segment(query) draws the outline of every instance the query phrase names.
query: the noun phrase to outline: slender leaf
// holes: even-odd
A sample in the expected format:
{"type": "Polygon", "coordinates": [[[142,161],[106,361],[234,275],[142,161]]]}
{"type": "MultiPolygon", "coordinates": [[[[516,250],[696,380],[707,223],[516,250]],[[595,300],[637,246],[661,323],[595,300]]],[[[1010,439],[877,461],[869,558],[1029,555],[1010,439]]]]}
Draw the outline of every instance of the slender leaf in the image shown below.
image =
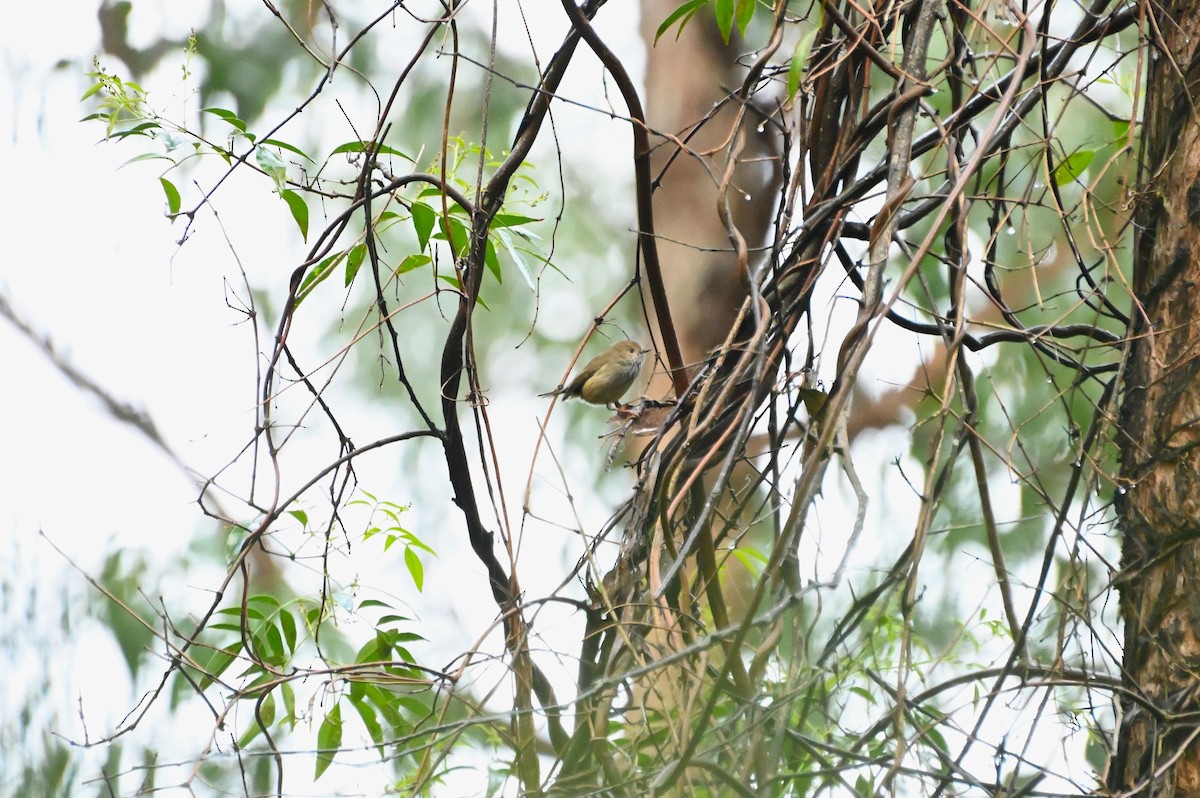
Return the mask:
{"type": "Polygon", "coordinates": [[[506,230],[501,230],[496,232],[496,237],[498,238],[521,275],[527,285],[532,291],[536,291],[536,288],[533,277],[520,251],[514,244],[512,238],[512,234],[506,230]]]}
{"type": "Polygon", "coordinates": [[[756,0],[737,0],[735,13],[737,25],[740,32],[744,34],[753,16],[756,4],[756,0]]]}
{"type": "Polygon", "coordinates": [[[315,163],[312,158],[300,149],[288,143],[275,139],[264,139],[259,146],[268,145],[272,145],[299,155],[309,161],[315,163]]]}
{"type": "Polygon", "coordinates": [[[294,690],[289,682],[283,682],[280,687],[280,691],[286,714],[285,720],[293,730],[297,721],[294,690]]]}
{"type": "Polygon", "coordinates": [[[348,698],[358,713],[372,740],[376,745],[382,759],[385,753],[383,746],[383,730],[375,710],[362,698],[352,697],[348,698]]]}
{"type": "Polygon", "coordinates": [[[302,197],[291,190],[285,189],[280,192],[280,195],[288,205],[293,217],[301,231],[303,239],[307,242],[307,238],[309,219],[309,213],[307,205],[302,197]]]}
{"type": "Polygon", "coordinates": [[[659,26],[654,37],[654,44],[656,45],[660,37],[678,21],[680,25],[676,35],[677,40],[687,23],[698,10],[707,4],[708,0],[688,0],[675,9],[659,26]]]}
{"type": "Polygon", "coordinates": [[[302,301],[314,290],[316,286],[327,278],[346,255],[346,252],[340,252],[323,260],[306,275],[297,291],[297,303],[302,301]]]}
{"type": "Polygon", "coordinates": [[[405,564],[413,580],[415,586],[419,592],[423,591],[423,584],[424,576],[423,565],[419,557],[413,549],[406,546],[404,556],[405,564]]]}
{"type": "Polygon", "coordinates": [[[160,177],[159,179],[167,199],[168,209],[170,215],[174,215],[179,213],[181,205],[181,197],[179,192],[172,182],[164,178],[160,177]]]}
{"type": "Polygon", "coordinates": [[[494,275],[498,282],[503,283],[503,278],[498,257],[493,242],[489,240],[486,247],[485,254],[485,264],[490,272],[494,275]]]}
{"type": "Polygon", "coordinates": [[[492,230],[500,228],[509,228],[524,225],[542,220],[534,217],[512,214],[496,214],[493,218],[491,225],[492,230]]]}
{"type": "Polygon", "coordinates": [[[412,215],[413,227],[418,239],[418,249],[423,252],[428,244],[430,236],[436,222],[437,214],[431,207],[423,203],[412,203],[412,215]]]}
{"type": "Polygon", "coordinates": [[[1054,183],[1060,186],[1078,179],[1091,163],[1095,156],[1095,150],[1080,150],[1075,152],[1059,164],[1054,173],[1054,183]]]}
{"type": "Polygon", "coordinates": [[[802,82],[810,51],[818,28],[812,27],[802,35],[796,46],[789,64],[787,89],[789,101],[794,98],[802,82]]]}
{"type": "Polygon", "coordinates": [[[434,236],[435,239],[451,242],[455,257],[460,258],[465,257],[469,250],[470,244],[470,235],[467,226],[460,220],[451,216],[439,218],[439,225],[441,233],[434,236]]]}
{"type": "Polygon", "coordinates": [[[274,721],[276,708],[273,694],[268,694],[259,706],[258,717],[252,718],[247,729],[238,740],[238,746],[243,749],[247,747],[251,741],[261,733],[264,727],[270,727],[274,721]],[[261,724],[258,720],[261,716],[261,724]]]}
{"type": "Polygon", "coordinates": [[[199,681],[200,689],[207,689],[236,659],[242,648],[242,643],[239,641],[231,645],[216,651],[203,666],[204,674],[199,681]]]}
{"type": "Polygon", "coordinates": [[[734,24],[735,12],[735,0],[715,0],[714,10],[718,28],[724,42],[729,43],[734,24]]]}
{"type": "Polygon", "coordinates": [[[202,113],[206,113],[214,115],[220,118],[233,126],[243,133],[246,132],[247,126],[244,121],[238,118],[236,114],[229,110],[217,107],[211,107],[202,109],[202,113]]]}
{"type": "Polygon", "coordinates": [[[414,270],[426,264],[430,263],[432,259],[429,255],[421,254],[416,254],[407,256],[396,269],[394,273],[398,276],[414,270]]]}
{"type": "Polygon", "coordinates": [[[275,150],[267,147],[257,147],[255,151],[256,164],[274,181],[277,189],[282,189],[287,180],[287,171],[286,164],[275,150]]]}
{"type": "Polygon", "coordinates": [[[314,780],[319,779],[332,763],[341,746],[343,730],[339,703],[327,715],[319,728],[317,737],[318,749],[314,780]]]}
{"type": "Polygon", "coordinates": [[[117,168],[123,168],[128,165],[133,163],[152,160],[165,160],[174,163],[174,161],[169,157],[160,153],[154,152],[149,152],[140,154],[129,159],[123,163],[117,168]]]}
{"type": "Polygon", "coordinates": [[[363,262],[367,253],[367,248],[365,243],[360,243],[351,248],[348,255],[345,273],[345,286],[350,286],[363,262]]]}
{"type": "MultiPolygon", "coordinates": [[[[331,155],[352,152],[366,152],[371,148],[369,142],[357,141],[353,141],[339,145],[331,151],[331,155]]],[[[374,150],[377,154],[381,154],[397,156],[414,163],[412,158],[404,153],[388,146],[380,144],[375,146],[374,150]]]]}
{"type": "Polygon", "coordinates": [[[297,626],[296,621],[292,614],[286,609],[282,609],[280,613],[280,625],[290,654],[295,654],[297,639],[297,626]]]}

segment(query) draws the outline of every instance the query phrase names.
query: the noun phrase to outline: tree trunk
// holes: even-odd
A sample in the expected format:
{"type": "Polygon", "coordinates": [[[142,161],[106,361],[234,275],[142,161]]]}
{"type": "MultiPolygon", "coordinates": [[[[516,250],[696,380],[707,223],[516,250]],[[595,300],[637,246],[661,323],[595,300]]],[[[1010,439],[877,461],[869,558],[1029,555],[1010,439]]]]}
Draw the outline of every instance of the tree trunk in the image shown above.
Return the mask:
{"type": "MultiPolygon", "coordinates": [[[[678,336],[686,362],[694,363],[725,340],[747,292],[739,275],[729,233],[720,219],[718,182],[735,138],[742,149],[733,184],[737,195],[732,205],[734,222],[751,248],[761,244],[771,223],[779,175],[773,131],[758,130],[761,121],[752,111],[740,130],[732,129],[741,107],[727,98],[731,89],[741,84],[745,69],[739,65],[737,43],[724,44],[709,10],[701,11],[687,23],[681,35],[674,27],[654,45],[656,27],[680,4],[675,0],[644,0],[642,7],[642,33],[647,49],[645,104],[650,128],[685,139],[692,153],[680,153],[677,147],[652,136],[652,173],[657,180],[653,206],[659,254],[678,336]]],[[[662,394],[670,389],[664,374],[654,383],[662,394]]]]}
{"type": "Polygon", "coordinates": [[[1125,631],[1124,677],[1135,698],[1124,699],[1117,754],[1108,773],[1108,787],[1115,793],[1146,795],[1200,795],[1200,632],[1200,451],[1200,273],[1200,127],[1195,102],[1200,93],[1200,67],[1196,55],[1200,37],[1200,8],[1185,0],[1157,7],[1158,50],[1148,69],[1144,131],[1143,195],[1136,216],[1138,232],[1134,261],[1135,295],[1120,425],[1123,487],[1117,502],[1124,536],[1122,572],[1118,580],[1125,631]]]}

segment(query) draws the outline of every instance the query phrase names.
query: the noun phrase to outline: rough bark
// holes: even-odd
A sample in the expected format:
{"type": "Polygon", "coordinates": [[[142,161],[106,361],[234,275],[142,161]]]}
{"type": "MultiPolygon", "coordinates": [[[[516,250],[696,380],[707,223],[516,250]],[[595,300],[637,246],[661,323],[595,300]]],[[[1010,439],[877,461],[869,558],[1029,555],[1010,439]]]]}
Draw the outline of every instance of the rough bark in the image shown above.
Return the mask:
{"type": "MultiPolygon", "coordinates": [[[[652,129],[677,136],[705,161],[680,151],[676,146],[653,136],[652,174],[658,179],[653,204],[659,252],[672,310],[686,361],[695,362],[724,340],[746,295],[727,230],[720,219],[718,183],[734,138],[745,137],[733,185],[739,194],[733,206],[734,222],[751,248],[762,243],[770,224],[778,176],[773,161],[772,133],[757,131],[761,120],[751,113],[740,131],[731,129],[741,108],[732,100],[713,112],[743,80],[745,70],[738,62],[737,45],[723,43],[709,12],[695,15],[677,38],[674,28],[654,44],[656,27],[678,6],[677,0],[644,0],[642,7],[643,38],[647,48],[645,103],[648,121],[652,129]]],[[[667,381],[655,385],[668,392],[667,381]]]]}
{"type": "Polygon", "coordinates": [[[1164,796],[1200,794],[1200,643],[1200,427],[1200,263],[1194,255],[1200,250],[1200,120],[1195,103],[1200,94],[1200,65],[1195,57],[1200,39],[1200,8],[1190,0],[1155,7],[1159,52],[1149,65],[1145,111],[1143,189],[1137,216],[1138,235],[1134,264],[1135,309],[1127,361],[1121,423],[1122,474],[1126,488],[1118,503],[1124,538],[1120,586],[1125,635],[1124,666],[1126,682],[1135,692],[1123,701],[1117,754],[1109,769],[1108,786],[1115,793],[1164,796]]]}

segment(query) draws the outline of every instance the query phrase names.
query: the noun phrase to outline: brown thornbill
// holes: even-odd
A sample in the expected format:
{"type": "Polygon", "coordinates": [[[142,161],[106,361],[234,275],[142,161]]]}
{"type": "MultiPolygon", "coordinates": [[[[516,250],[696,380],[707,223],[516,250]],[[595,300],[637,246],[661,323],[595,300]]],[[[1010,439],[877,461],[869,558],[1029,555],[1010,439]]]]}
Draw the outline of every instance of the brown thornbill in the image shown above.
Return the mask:
{"type": "Polygon", "coordinates": [[[588,362],[565,387],[561,387],[541,396],[561,395],[566,399],[577,397],[591,404],[612,405],[619,401],[632,385],[640,373],[648,350],[633,340],[622,340],[588,362]]]}

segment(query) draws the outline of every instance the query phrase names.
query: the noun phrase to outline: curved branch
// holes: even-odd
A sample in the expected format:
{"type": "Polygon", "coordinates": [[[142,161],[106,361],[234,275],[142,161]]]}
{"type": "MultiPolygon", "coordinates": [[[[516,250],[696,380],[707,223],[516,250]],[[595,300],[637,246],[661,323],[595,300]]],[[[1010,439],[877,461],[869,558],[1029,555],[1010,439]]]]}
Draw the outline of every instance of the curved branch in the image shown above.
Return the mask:
{"type": "Polygon", "coordinates": [[[623,65],[597,35],[580,8],[571,0],[562,0],[563,6],[571,20],[575,30],[585,40],[613,77],[626,103],[633,125],[635,176],[640,243],[650,290],[657,316],[676,397],[683,397],[688,382],[682,354],[672,319],[658,255],[654,230],[648,128],[639,96],[623,65]]]}

